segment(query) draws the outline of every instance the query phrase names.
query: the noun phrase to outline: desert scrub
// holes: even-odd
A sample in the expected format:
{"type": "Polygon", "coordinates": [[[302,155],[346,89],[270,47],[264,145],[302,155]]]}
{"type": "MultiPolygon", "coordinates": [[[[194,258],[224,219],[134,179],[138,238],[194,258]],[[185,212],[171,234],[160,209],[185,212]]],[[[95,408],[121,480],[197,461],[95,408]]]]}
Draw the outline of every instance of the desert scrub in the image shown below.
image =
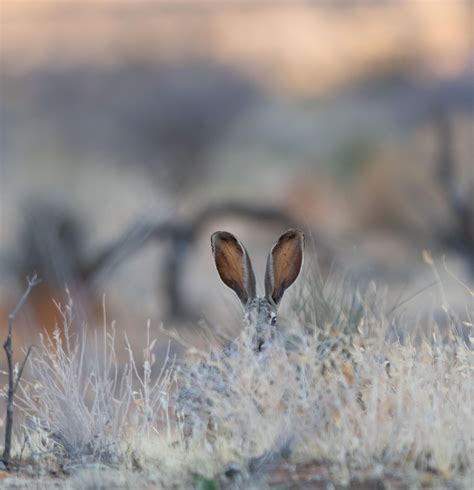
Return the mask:
{"type": "MultiPolygon", "coordinates": [[[[135,363],[129,347],[128,361],[119,367],[116,360],[114,328],[106,327],[98,334],[71,332],[71,306],[64,308],[64,328],[50,339],[46,337],[33,354],[28,381],[22,384],[17,405],[26,417],[22,432],[17,433],[16,451],[45,471],[75,471],[71,481],[81,481],[81,471],[100,481],[104,470],[109,479],[116,475],[118,484],[152,484],[158,487],[188,488],[212,481],[224,488],[232,482],[243,488],[260,488],[274,481],[285,465],[293,468],[288,474],[296,478],[300,469],[320,471],[324,480],[344,484],[363,478],[398,479],[413,485],[439,478],[439,488],[447,488],[446,480],[465,487],[473,476],[474,433],[472,428],[473,410],[473,353],[459,332],[460,322],[444,304],[446,314],[439,328],[433,316],[428,334],[422,336],[414,323],[389,315],[385,293],[371,284],[361,292],[349,279],[324,281],[307,267],[306,275],[290,297],[275,342],[258,356],[251,335],[241,335],[229,348],[204,351],[174,366],[164,358],[162,371],[154,369],[153,344],[147,337],[143,363],[135,363]],[[185,391],[189,392],[186,421],[175,405],[185,391]]],[[[466,328],[472,328],[472,302],[467,308],[466,328]]]]}
{"type": "Polygon", "coordinates": [[[168,408],[168,393],[171,380],[172,363],[167,355],[160,370],[155,374],[155,359],[152,352],[154,344],[150,339],[148,325],[142,365],[137,365],[128,342],[128,361],[119,366],[116,353],[116,335],[114,325],[107,326],[104,307],[104,327],[91,333],[84,326],[81,330],[73,329],[73,307],[71,298],[69,304],[63,308],[57,305],[63,320],[61,329],[57,328],[52,336],[46,335],[41,337],[40,344],[32,356],[30,370],[30,381],[22,385],[18,405],[24,416],[22,440],[30,460],[63,467],[92,463],[116,464],[130,461],[136,448],[153,432],[169,429],[168,408]]]}
{"type": "MultiPolygon", "coordinates": [[[[446,314],[440,327],[433,319],[428,333],[422,337],[418,329],[387,312],[386,292],[378,290],[371,282],[362,294],[349,280],[323,282],[317,273],[310,272],[300,288],[294,292],[286,321],[281,324],[279,338],[264,355],[258,356],[247,336],[235,342],[232,349],[211,352],[197,361],[185,363],[178,368],[178,419],[189,451],[205,451],[223,466],[239,461],[247,478],[264,477],[267,466],[257,464],[264,460],[293,462],[312,461],[324,462],[332,479],[345,484],[360,475],[402,475],[406,478],[425,478],[427,474],[442,479],[468,482],[473,475],[474,434],[473,429],[473,352],[459,332],[459,320],[444,306],[446,314]]],[[[467,319],[472,318],[472,304],[467,307],[467,319]]],[[[472,322],[466,320],[463,325],[472,329],[472,322]]]]}

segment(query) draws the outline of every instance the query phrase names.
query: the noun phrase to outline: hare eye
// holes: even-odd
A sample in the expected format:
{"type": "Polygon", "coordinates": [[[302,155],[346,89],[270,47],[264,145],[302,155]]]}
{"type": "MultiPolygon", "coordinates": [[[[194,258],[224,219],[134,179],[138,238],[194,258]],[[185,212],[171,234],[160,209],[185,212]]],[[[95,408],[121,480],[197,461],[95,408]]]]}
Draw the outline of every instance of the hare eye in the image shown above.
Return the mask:
{"type": "Polygon", "coordinates": [[[277,316],[276,315],[272,315],[270,318],[270,321],[271,325],[275,325],[277,320],[277,316]]]}

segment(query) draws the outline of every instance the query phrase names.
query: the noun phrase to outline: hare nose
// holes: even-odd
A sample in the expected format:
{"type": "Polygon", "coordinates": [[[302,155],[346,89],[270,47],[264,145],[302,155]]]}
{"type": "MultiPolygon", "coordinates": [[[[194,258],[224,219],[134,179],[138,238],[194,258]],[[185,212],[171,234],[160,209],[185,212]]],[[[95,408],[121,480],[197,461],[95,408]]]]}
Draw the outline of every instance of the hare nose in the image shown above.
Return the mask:
{"type": "Polygon", "coordinates": [[[259,338],[258,340],[257,338],[257,350],[258,352],[262,352],[264,350],[265,346],[265,341],[263,339],[259,338]]]}

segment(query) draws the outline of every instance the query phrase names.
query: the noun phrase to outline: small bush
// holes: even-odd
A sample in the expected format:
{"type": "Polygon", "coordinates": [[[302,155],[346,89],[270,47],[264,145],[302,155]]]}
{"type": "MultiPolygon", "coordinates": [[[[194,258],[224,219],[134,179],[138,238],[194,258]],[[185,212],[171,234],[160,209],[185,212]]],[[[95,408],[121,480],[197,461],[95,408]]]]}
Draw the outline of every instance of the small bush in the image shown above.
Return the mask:
{"type": "Polygon", "coordinates": [[[167,419],[168,405],[168,392],[172,368],[168,369],[168,359],[157,377],[152,381],[151,372],[155,362],[152,353],[154,342],[150,342],[149,333],[145,348],[142,375],[129,348],[129,361],[122,366],[118,365],[115,347],[116,335],[114,326],[107,326],[106,321],[101,333],[95,332],[91,340],[85,327],[81,332],[72,332],[72,302],[63,309],[57,305],[63,319],[62,329],[57,329],[52,337],[46,335],[41,338],[41,343],[31,360],[31,382],[23,386],[20,406],[26,416],[25,427],[32,455],[40,459],[44,455],[54,454],[59,458],[71,462],[87,461],[111,463],[122,461],[125,455],[133,451],[136,443],[167,419]]]}

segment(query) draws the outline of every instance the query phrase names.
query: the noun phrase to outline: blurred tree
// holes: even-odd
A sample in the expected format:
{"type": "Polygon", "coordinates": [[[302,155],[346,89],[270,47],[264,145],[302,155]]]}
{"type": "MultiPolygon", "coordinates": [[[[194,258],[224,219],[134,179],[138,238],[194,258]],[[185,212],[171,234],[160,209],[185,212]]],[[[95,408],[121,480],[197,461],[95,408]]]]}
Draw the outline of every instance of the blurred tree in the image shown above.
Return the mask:
{"type": "Polygon", "coordinates": [[[271,225],[276,224],[284,228],[302,226],[283,211],[272,207],[236,202],[225,202],[209,205],[197,211],[188,220],[180,221],[173,219],[157,222],[136,222],[116,239],[95,253],[85,255],[84,250],[84,231],[75,215],[62,206],[43,201],[35,201],[26,209],[24,225],[15,253],[7,257],[11,273],[21,283],[29,274],[38,273],[43,282],[32,292],[31,304],[36,324],[41,328],[46,327],[51,333],[60,319],[52,300],[67,304],[66,286],[71,291],[76,308],[76,315],[80,323],[100,318],[102,311],[101,285],[109,274],[131,256],[139,252],[143,246],[151,241],[158,244],[165,243],[167,250],[164,261],[160,263],[158,277],[164,277],[164,294],[167,304],[166,318],[177,321],[195,319],[196,315],[190,310],[183,292],[184,273],[190,253],[203,232],[212,222],[223,218],[236,217],[248,221],[256,221],[271,225]]]}
{"type": "Polygon", "coordinates": [[[6,258],[7,272],[16,279],[19,284],[23,283],[25,278],[34,273],[40,277],[41,283],[32,291],[28,307],[32,315],[34,328],[46,329],[51,335],[57,324],[61,324],[61,317],[53,301],[58,301],[63,305],[68,303],[66,287],[74,297],[75,315],[79,322],[88,322],[101,314],[101,299],[99,295],[94,295],[89,284],[96,270],[91,267],[84,254],[84,230],[78,218],[62,205],[42,200],[34,200],[27,205],[24,215],[23,227],[17,241],[17,246],[6,258]]]}
{"type": "Polygon", "coordinates": [[[439,146],[436,171],[440,188],[443,193],[446,204],[450,211],[451,219],[447,229],[437,231],[442,243],[451,248],[464,258],[471,278],[474,279],[474,181],[462,182],[458,175],[454,147],[454,137],[452,125],[449,116],[444,109],[440,109],[438,116],[435,120],[439,146]]]}
{"type": "Polygon", "coordinates": [[[116,67],[79,66],[67,69],[49,65],[11,82],[16,86],[7,92],[16,95],[15,101],[10,101],[6,107],[13,115],[9,120],[15,121],[15,112],[24,107],[28,119],[36,119],[43,127],[50,127],[61,145],[66,143],[70,150],[83,157],[91,153],[98,153],[98,159],[117,161],[125,165],[142,165],[161,186],[172,194],[178,187],[182,189],[199,178],[205,178],[209,154],[235,122],[261,98],[261,92],[255,83],[234,70],[205,62],[195,61],[178,64],[153,66],[146,64],[133,64],[116,67]]]}

